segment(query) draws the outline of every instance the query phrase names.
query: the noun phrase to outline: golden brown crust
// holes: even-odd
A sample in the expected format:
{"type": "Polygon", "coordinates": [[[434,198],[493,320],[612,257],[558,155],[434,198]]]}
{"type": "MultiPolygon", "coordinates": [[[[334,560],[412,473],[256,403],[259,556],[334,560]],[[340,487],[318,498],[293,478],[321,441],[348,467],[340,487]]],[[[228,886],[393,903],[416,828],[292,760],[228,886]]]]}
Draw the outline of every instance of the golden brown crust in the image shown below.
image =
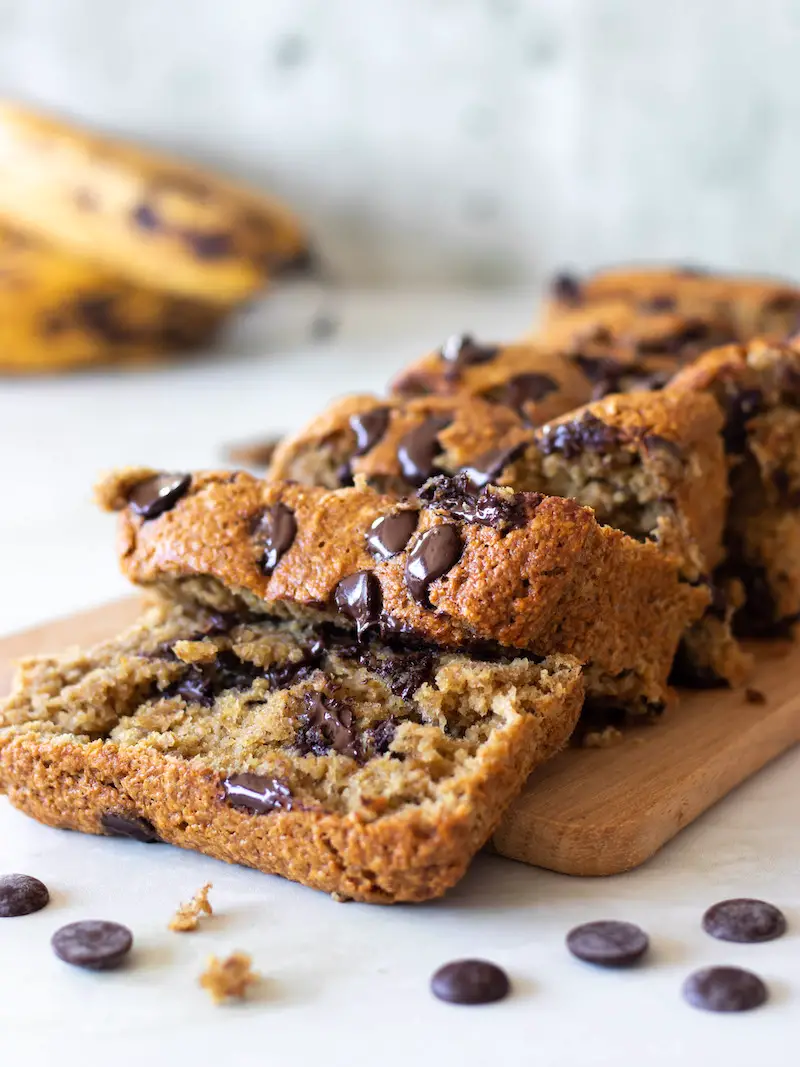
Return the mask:
{"type": "Polygon", "coordinates": [[[713,317],[731,326],[738,340],[745,341],[762,334],[784,337],[795,329],[800,308],[800,288],[789,280],[760,276],[741,276],[676,267],[650,267],[608,268],[584,279],[574,278],[566,285],[555,285],[553,294],[545,306],[545,322],[553,323],[577,307],[612,301],[630,304],[634,309],[661,307],[686,316],[713,317]]]}
{"type": "MultiPolygon", "coordinates": [[[[432,642],[455,647],[486,640],[543,654],[569,652],[607,681],[625,675],[638,697],[658,704],[667,697],[666,678],[682,630],[702,612],[708,594],[680,582],[678,566],[655,547],[598,524],[589,509],[563,499],[522,493],[511,500],[524,519],[521,525],[500,529],[465,521],[434,506],[421,507],[416,532],[405,551],[378,562],[367,549],[365,537],[374,521],[398,509],[397,499],[354,488],[336,491],[260,481],[247,473],[212,473],[194,474],[189,491],[166,514],[145,522],[128,507],[120,515],[119,549],[123,572],[135,583],[168,587],[172,593],[206,600],[220,607],[244,601],[265,611],[297,611],[343,622],[333,606],[336,585],[357,571],[371,571],[380,582],[384,617],[432,642]],[[407,559],[423,533],[443,523],[455,525],[462,548],[460,558],[428,588],[430,608],[411,595],[405,573],[407,559]],[[259,541],[253,532],[264,510],[280,503],[292,511],[298,532],[270,577],[261,571],[259,541]]],[[[102,492],[107,499],[116,498],[113,477],[102,492]]]]}

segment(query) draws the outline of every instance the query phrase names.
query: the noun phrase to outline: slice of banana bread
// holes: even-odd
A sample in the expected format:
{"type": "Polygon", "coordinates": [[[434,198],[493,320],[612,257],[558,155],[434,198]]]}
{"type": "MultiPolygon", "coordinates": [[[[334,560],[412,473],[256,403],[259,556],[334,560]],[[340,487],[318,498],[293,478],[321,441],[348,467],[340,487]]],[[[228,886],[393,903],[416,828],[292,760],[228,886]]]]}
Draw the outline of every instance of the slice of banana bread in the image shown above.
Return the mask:
{"type": "Polygon", "coordinates": [[[429,648],[409,650],[369,642],[356,644],[347,633],[254,617],[191,612],[164,603],[154,605],[136,626],[115,639],[88,650],[22,662],[12,695],[0,705],[0,788],[20,810],[51,826],[176,844],[358,900],[382,903],[425,900],[442,894],[462,876],[473,854],[485,843],[533,767],[563,747],[577,720],[584,690],[579,666],[571,657],[527,658],[516,651],[480,658],[429,648]]]}
{"type": "Polygon", "coordinates": [[[781,338],[796,331],[800,322],[800,287],[790,281],[767,277],[740,276],[702,270],[693,267],[665,266],[649,267],[640,266],[607,269],[585,278],[563,273],[553,280],[544,311],[546,324],[553,323],[565,313],[570,316],[574,309],[609,301],[622,301],[648,314],[655,310],[705,318],[714,317],[732,329],[736,339],[747,341],[759,335],[768,335],[781,338]]]}
{"type": "Polygon", "coordinates": [[[122,570],[133,582],[164,590],[176,598],[229,612],[245,608],[262,614],[349,625],[359,633],[402,634],[447,647],[469,647],[488,641],[542,655],[569,653],[586,665],[587,686],[595,698],[609,699],[638,713],[659,711],[670,694],[666,682],[681,632],[703,613],[709,593],[682,580],[680,566],[652,544],[644,544],[597,522],[592,511],[569,500],[489,486],[480,492],[434,492],[427,502],[381,495],[364,488],[330,490],[260,480],[242,472],[210,472],[181,476],[136,469],[110,476],[99,488],[103,505],[121,511],[119,543],[122,570]]]}
{"type": "MultiPolygon", "coordinates": [[[[672,397],[665,393],[613,395],[578,409],[535,430],[507,409],[473,397],[428,397],[405,401],[359,396],[341,400],[296,436],[283,442],[270,471],[271,477],[336,488],[359,477],[377,491],[408,496],[429,476],[466,474],[477,488],[490,481],[513,489],[570,497],[594,509],[599,521],[654,544],[680,561],[683,574],[693,582],[706,581],[723,556],[722,539],[728,493],[725,461],[720,434],[722,420],[715,401],[703,394],[672,397]]],[[[721,607],[721,588],[715,588],[708,616],[686,632],[676,675],[681,684],[742,683],[752,663],[730,632],[730,606],[721,607]]]]}
{"type": "Polygon", "coordinates": [[[720,583],[741,583],[745,597],[733,620],[736,631],[745,636],[778,636],[788,633],[800,613],[800,350],[795,345],[756,341],[745,347],[731,346],[709,353],[677,377],[669,390],[682,399],[703,390],[714,397],[725,417],[723,436],[729,464],[730,502],[725,533],[726,559],[719,571],[720,583]]]}

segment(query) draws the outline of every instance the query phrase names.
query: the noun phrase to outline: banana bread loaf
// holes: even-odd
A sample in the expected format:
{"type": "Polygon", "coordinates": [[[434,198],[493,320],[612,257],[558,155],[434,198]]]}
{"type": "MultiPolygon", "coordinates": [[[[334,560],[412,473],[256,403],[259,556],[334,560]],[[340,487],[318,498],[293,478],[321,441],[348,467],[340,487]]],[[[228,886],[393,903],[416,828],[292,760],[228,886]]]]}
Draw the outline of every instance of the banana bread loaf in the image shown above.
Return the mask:
{"type": "Polygon", "coordinates": [[[134,582],[168,592],[173,597],[228,612],[246,608],[267,615],[349,625],[360,633],[398,634],[448,647],[472,647],[486,641],[543,655],[565,652],[586,665],[587,687],[595,699],[611,700],[640,714],[661,710],[669,695],[666,681],[681,633],[700,616],[709,599],[707,590],[684,582],[679,565],[651,544],[641,544],[619,531],[598,524],[591,510],[568,500],[489,486],[476,494],[464,483],[434,487],[427,501],[402,501],[361,488],[334,491],[284,483],[269,483],[242,472],[208,472],[192,475],[159,475],[141,468],[111,475],[98,490],[104,507],[121,510],[119,542],[122,571],[134,582]]]}
{"type": "Polygon", "coordinates": [[[167,842],[280,875],[347,898],[380,903],[423,900],[440,895],[459,879],[534,766],[562,747],[577,721],[583,690],[580,667],[570,657],[556,656],[540,661],[515,652],[480,658],[434,649],[403,650],[371,642],[356,643],[345,633],[256,617],[190,612],[165,603],[154,605],[135,628],[94,648],[23,662],[12,695],[0,705],[0,788],[20,810],[51,826],[167,842]]]}

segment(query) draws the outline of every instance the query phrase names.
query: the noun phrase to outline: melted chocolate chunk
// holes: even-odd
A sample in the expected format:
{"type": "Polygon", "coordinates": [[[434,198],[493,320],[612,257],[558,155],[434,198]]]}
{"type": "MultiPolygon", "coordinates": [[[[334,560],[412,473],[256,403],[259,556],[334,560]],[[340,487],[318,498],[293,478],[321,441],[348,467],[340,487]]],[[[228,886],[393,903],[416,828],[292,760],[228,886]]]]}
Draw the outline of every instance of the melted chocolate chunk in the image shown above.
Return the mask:
{"type": "Polygon", "coordinates": [[[354,484],[354,476],[351,462],[348,460],[341,464],[336,471],[336,478],[339,487],[352,487],[354,484]]]}
{"type": "Polygon", "coordinates": [[[461,473],[465,474],[470,484],[476,489],[481,489],[496,481],[506,467],[520,457],[528,445],[529,441],[521,441],[514,445],[503,448],[495,448],[483,454],[470,464],[461,468],[461,473]]]}
{"type": "Polygon", "coordinates": [[[456,371],[464,367],[482,364],[493,360],[499,351],[499,347],[495,345],[483,345],[476,343],[471,335],[454,335],[447,340],[440,350],[440,358],[451,365],[451,369],[456,371]]]}
{"type": "Polygon", "coordinates": [[[257,518],[253,528],[254,537],[263,545],[263,553],[260,564],[262,572],[268,576],[272,574],[286,551],[291,547],[297,532],[297,524],[292,510],[282,503],[279,502],[264,510],[257,518]]]}
{"type": "Polygon", "coordinates": [[[225,778],[222,784],[226,801],[233,807],[247,810],[257,814],[264,814],[276,811],[293,811],[294,803],[290,788],[282,779],[253,773],[239,773],[225,778]]]}
{"type": "Polygon", "coordinates": [[[452,423],[452,416],[447,416],[432,416],[403,436],[399,444],[397,454],[404,478],[413,485],[418,486],[424,484],[435,472],[434,460],[443,450],[438,438],[439,433],[452,423]]]}
{"type": "Polygon", "coordinates": [[[723,687],[728,684],[725,678],[721,676],[710,666],[696,663],[686,643],[681,642],[676,653],[669,676],[669,684],[673,686],[692,689],[711,689],[723,687]]]}
{"type": "Polygon", "coordinates": [[[474,1005],[492,1003],[505,998],[510,992],[510,983],[507,975],[501,968],[487,961],[474,959],[466,959],[452,962],[439,968],[431,978],[431,991],[437,998],[446,1002],[465,1005],[474,1005]]]}
{"type": "Polygon", "coordinates": [[[318,638],[311,642],[307,647],[303,649],[301,657],[295,661],[290,661],[282,665],[273,665],[266,670],[266,677],[272,691],[289,688],[294,685],[311,677],[320,667],[326,653],[326,647],[324,641],[318,638]]]}
{"type": "Polygon", "coordinates": [[[108,295],[89,297],[81,297],[74,302],[73,308],[76,319],[82,327],[112,344],[123,345],[141,339],[141,335],[123,323],[118,316],[114,298],[108,295]]]}
{"type": "Polygon", "coordinates": [[[368,651],[360,657],[360,663],[383,679],[393,694],[406,700],[411,700],[418,688],[432,680],[438,660],[437,655],[427,649],[402,651],[388,655],[378,655],[368,651]]]}
{"type": "Polygon", "coordinates": [[[364,633],[380,621],[383,600],[380,582],[373,572],[361,570],[339,581],[335,589],[334,600],[338,611],[355,622],[357,637],[361,638],[364,633]]]}
{"type": "Polygon", "coordinates": [[[711,332],[709,324],[701,320],[689,322],[669,335],[661,338],[641,338],[636,343],[636,348],[639,353],[661,353],[671,355],[679,355],[686,345],[708,339],[711,332]]]}
{"type": "Polygon", "coordinates": [[[539,447],[542,453],[546,455],[558,452],[568,459],[576,458],[584,452],[605,453],[612,451],[620,442],[620,436],[617,430],[603,422],[590,412],[585,412],[580,419],[542,428],[538,439],[539,447]]]}
{"type": "Polygon", "coordinates": [[[445,523],[429,529],[420,536],[409,553],[405,569],[405,578],[407,586],[413,598],[424,605],[429,607],[428,590],[431,583],[446,574],[460,559],[463,547],[458,529],[455,525],[445,523]]]}
{"type": "Polygon", "coordinates": [[[743,454],[747,448],[747,425],[749,420],[761,413],[764,409],[764,400],[762,392],[758,389],[748,389],[740,392],[731,397],[728,404],[727,415],[723,435],[726,452],[730,454],[743,454]]]}
{"type": "Polygon", "coordinates": [[[382,439],[389,425],[390,410],[386,407],[382,407],[360,414],[356,414],[350,417],[349,423],[356,436],[356,449],[352,455],[361,456],[368,452],[382,439]]]}
{"type": "Polygon", "coordinates": [[[124,815],[112,812],[101,814],[100,823],[104,831],[111,836],[128,838],[143,843],[160,843],[161,839],[151,822],[139,816],[124,815]]]}
{"type": "Polygon", "coordinates": [[[676,442],[656,434],[647,434],[642,438],[642,442],[645,448],[648,452],[659,452],[666,453],[676,459],[681,460],[684,456],[681,448],[676,442]]]}
{"type": "Polygon", "coordinates": [[[388,753],[396,732],[398,720],[391,716],[376,725],[367,729],[362,736],[362,745],[366,751],[374,755],[384,755],[388,753]]]}
{"type": "Polygon", "coordinates": [[[297,737],[297,747],[301,755],[313,754],[320,756],[326,755],[331,749],[340,754],[353,759],[358,758],[352,711],[345,703],[329,695],[318,692],[305,693],[305,710],[297,737]]]}
{"type": "Polygon", "coordinates": [[[559,386],[558,382],[547,374],[531,372],[517,375],[508,380],[500,396],[500,402],[516,411],[522,417],[525,413],[525,405],[529,403],[537,403],[558,390],[559,386]]]}
{"type": "Polygon", "coordinates": [[[182,677],[172,683],[159,694],[165,698],[180,697],[190,703],[196,703],[206,707],[212,706],[215,698],[221,693],[231,689],[242,690],[250,688],[257,678],[265,677],[265,671],[258,665],[241,660],[233,651],[220,651],[213,662],[188,665],[182,677]]]}
{"type": "Polygon", "coordinates": [[[552,298],[562,303],[573,306],[579,306],[583,301],[583,294],[580,282],[576,276],[567,272],[560,272],[554,276],[550,284],[552,298]]]}
{"type": "Polygon", "coordinates": [[[212,707],[215,695],[212,671],[209,665],[199,665],[193,664],[188,667],[182,678],[170,685],[162,691],[161,695],[166,698],[179,697],[188,703],[196,703],[206,707],[212,707]]]}
{"type": "MultiPolygon", "coordinates": [[[[520,528],[527,520],[523,496],[519,494],[508,495],[490,492],[487,487],[478,493],[470,480],[469,471],[452,478],[441,476],[431,480],[419,491],[419,497],[433,508],[465,521],[497,529],[520,528]]],[[[541,494],[528,494],[537,502],[541,499],[541,494]]]]}
{"type": "Polygon", "coordinates": [[[128,493],[128,503],[134,512],[146,520],[155,519],[173,507],[187,492],[191,483],[191,475],[162,473],[148,478],[134,486],[128,493]]]}
{"type": "Polygon", "coordinates": [[[404,550],[416,530],[419,519],[419,511],[412,509],[403,509],[378,518],[372,524],[366,535],[367,546],[373,556],[380,560],[391,558],[404,550]]]}

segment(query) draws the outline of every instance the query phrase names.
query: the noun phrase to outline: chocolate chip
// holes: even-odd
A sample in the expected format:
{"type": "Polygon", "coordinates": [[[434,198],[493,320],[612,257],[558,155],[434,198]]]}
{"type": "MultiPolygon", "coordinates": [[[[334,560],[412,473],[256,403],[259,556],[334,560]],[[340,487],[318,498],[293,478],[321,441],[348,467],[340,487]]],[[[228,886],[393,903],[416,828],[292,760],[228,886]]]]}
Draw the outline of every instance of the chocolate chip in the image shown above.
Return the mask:
{"type": "Polygon", "coordinates": [[[643,354],[655,354],[680,355],[685,346],[696,342],[708,340],[711,333],[710,325],[702,320],[691,320],[684,325],[674,330],[666,336],[651,338],[639,338],[635,344],[637,352],[643,354]]]}
{"type": "Polygon", "coordinates": [[[378,559],[388,559],[403,551],[416,530],[419,518],[419,511],[410,509],[403,509],[378,518],[372,524],[366,535],[366,541],[368,549],[378,559]]]}
{"type": "Polygon", "coordinates": [[[474,1005],[495,1002],[505,998],[510,993],[510,983],[507,975],[501,968],[487,961],[472,959],[453,961],[443,966],[436,971],[431,980],[431,990],[438,999],[451,1003],[474,1005]]]}
{"type": "Polygon", "coordinates": [[[352,710],[343,702],[331,696],[318,692],[305,693],[305,713],[301,721],[301,727],[298,733],[297,746],[302,755],[312,754],[320,756],[327,754],[331,748],[339,754],[357,759],[352,710]]]}
{"type": "Polygon", "coordinates": [[[465,521],[497,529],[520,528],[527,520],[527,513],[524,504],[525,499],[535,506],[542,498],[541,494],[511,494],[491,492],[487,487],[477,493],[469,478],[469,472],[464,472],[453,478],[442,476],[430,480],[419,493],[419,498],[433,508],[465,521]]]}
{"type": "Polygon", "coordinates": [[[56,955],[63,961],[73,965],[92,970],[107,970],[115,968],[121,964],[132,946],[133,940],[131,932],[127,927],[115,922],[90,920],[71,923],[61,928],[52,936],[51,944],[56,955]]]}
{"type": "Polygon", "coordinates": [[[73,312],[80,326],[112,344],[124,344],[141,339],[141,332],[138,333],[120,319],[114,298],[110,294],[90,297],[80,297],[74,301],[73,312]]]}
{"type": "Polygon", "coordinates": [[[722,687],[728,684],[725,678],[720,675],[709,665],[697,662],[687,644],[682,641],[679,645],[671,667],[669,678],[669,684],[674,686],[693,689],[713,689],[722,687]]]}
{"type": "Polygon", "coordinates": [[[661,452],[666,453],[679,460],[683,459],[683,453],[681,447],[676,442],[657,434],[645,434],[642,439],[642,443],[648,453],[653,452],[661,452]]]}
{"type": "Polygon", "coordinates": [[[361,637],[368,629],[379,622],[382,609],[382,592],[380,582],[371,571],[361,570],[339,581],[335,589],[334,600],[338,611],[355,622],[357,636],[361,637]]]}
{"type": "Polygon", "coordinates": [[[503,448],[495,448],[484,453],[471,463],[461,468],[461,473],[465,474],[470,484],[477,489],[481,489],[497,480],[505,468],[518,459],[525,450],[529,442],[521,441],[514,445],[503,448]]]}
{"type": "Polygon", "coordinates": [[[692,1006],[706,1011],[721,1012],[736,1012],[752,1010],[763,1004],[768,999],[768,991],[762,980],[751,972],[735,967],[721,966],[702,969],[689,976],[684,983],[682,990],[683,997],[692,1006]]]}
{"type": "Polygon", "coordinates": [[[516,411],[521,415],[525,415],[525,405],[529,403],[537,403],[559,389],[559,383],[547,374],[530,372],[517,375],[509,379],[500,395],[500,402],[516,411]]]}
{"type": "Polygon", "coordinates": [[[363,746],[374,755],[384,755],[388,753],[396,732],[398,721],[395,717],[391,716],[365,731],[362,738],[363,746]]]}
{"type": "Polygon", "coordinates": [[[179,697],[187,703],[195,703],[205,707],[212,707],[215,695],[211,671],[207,665],[193,665],[188,666],[183,676],[168,686],[161,692],[161,696],[168,698],[179,697]]]}
{"type": "Polygon", "coordinates": [[[731,397],[728,404],[726,422],[723,432],[726,452],[730,454],[742,454],[746,451],[748,438],[747,427],[748,421],[763,411],[763,395],[760,389],[749,389],[737,393],[731,397]]]}
{"type": "Polygon", "coordinates": [[[570,931],[566,940],[567,947],[572,954],[583,961],[607,967],[622,967],[631,965],[640,959],[648,949],[649,941],[647,934],[639,927],[631,923],[616,921],[595,921],[577,927],[570,931]]]}
{"type": "Polygon", "coordinates": [[[163,228],[163,223],[162,221],[152,206],[146,203],[141,203],[132,209],[131,214],[131,218],[134,224],[139,228],[148,231],[155,231],[163,228]]]}
{"type": "Polygon", "coordinates": [[[458,528],[454,525],[445,523],[429,529],[418,538],[410,552],[405,566],[405,578],[407,586],[413,598],[424,605],[428,606],[428,590],[431,583],[445,574],[460,558],[463,548],[458,528]]]}
{"type": "Polygon", "coordinates": [[[550,289],[552,297],[559,302],[574,306],[580,305],[583,301],[583,294],[581,284],[575,275],[567,272],[560,272],[555,275],[550,284],[550,289]]]}
{"type": "Polygon", "coordinates": [[[772,904],[756,899],[740,898],[722,901],[709,908],[703,916],[702,925],[705,932],[718,939],[731,942],[746,943],[766,942],[780,937],[786,932],[786,920],[782,912],[772,904]]]}
{"type": "Polygon", "coordinates": [[[233,239],[230,233],[224,231],[216,233],[206,233],[189,230],[184,230],[179,233],[181,237],[199,259],[208,260],[215,260],[225,258],[231,255],[234,249],[233,239]]]}
{"type": "Polygon", "coordinates": [[[397,454],[402,472],[406,480],[417,486],[424,484],[435,472],[434,459],[443,450],[438,438],[439,433],[452,423],[452,416],[432,416],[405,434],[399,443],[397,454]]]}
{"type": "Polygon", "coordinates": [[[752,687],[747,687],[745,690],[745,698],[748,703],[755,705],[762,706],[767,703],[767,697],[762,691],[752,687]]]}
{"type": "Polygon", "coordinates": [[[383,437],[388,427],[390,414],[389,407],[380,407],[364,413],[352,415],[348,421],[356,436],[356,449],[353,455],[360,456],[370,451],[383,437]]]}
{"type": "Polygon", "coordinates": [[[675,310],[677,303],[674,296],[667,294],[657,294],[638,302],[637,306],[640,311],[646,314],[650,313],[667,312],[675,310]]]}
{"type": "Polygon", "coordinates": [[[152,824],[148,820],[138,816],[129,816],[111,812],[101,814],[100,821],[101,826],[109,835],[128,838],[144,843],[160,843],[161,839],[152,824]]]}
{"type": "Polygon", "coordinates": [[[301,657],[297,660],[288,662],[282,665],[272,665],[265,673],[272,691],[289,688],[293,685],[308,678],[319,668],[326,653],[325,641],[315,638],[302,652],[301,657]]]}
{"type": "Polygon", "coordinates": [[[232,807],[245,809],[257,814],[263,814],[278,810],[283,811],[292,811],[294,806],[293,796],[289,787],[282,779],[247,772],[227,776],[223,782],[224,797],[232,807]]]}
{"type": "Polygon", "coordinates": [[[18,873],[0,876],[0,917],[18,917],[36,912],[44,908],[50,901],[48,888],[38,878],[18,873]]]}
{"type": "Polygon", "coordinates": [[[427,650],[412,650],[386,655],[379,655],[368,652],[360,657],[361,663],[384,680],[393,694],[406,700],[411,700],[418,689],[423,685],[431,681],[439,658],[435,654],[427,650]]]}
{"type": "Polygon", "coordinates": [[[440,350],[440,357],[455,369],[481,364],[491,361],[499,351],[499,346],[493,345],[482,345],[475,342],[471,335],[454,335],[447,340],[440,350]]]}
{"type": "Polygon", "coordinates": [[[293,511],[280,501],[263,511],[257,518],[253,528],[253,532],[259,543],[263,545],[263,553],[260,564],[262,573],[268,576],[273,573],[283,555],[291,547],[297,532],[297,526],[293,511]]]}
{"type": "Polygon", "coordinates": [[[600,454],[609,452],[620,443],[620,436],[617,430],[603,422],[590,412],[586,412],[577,420],[564,422],[553,426],[545,426],[540,432],[538,439],[540,451],[545,455],[560,452],[567,459],[573,459],[585,452],[592,452],[600,454]]]}
{"type": "Polygon", "coordinates": [[[185,474],[162,473],[148,478],[134,486],[128,493],[128,503],[134,512],[146,520],[155,519],[172,508],[187,492],[191,483],[191,475],[185,474]]]}

